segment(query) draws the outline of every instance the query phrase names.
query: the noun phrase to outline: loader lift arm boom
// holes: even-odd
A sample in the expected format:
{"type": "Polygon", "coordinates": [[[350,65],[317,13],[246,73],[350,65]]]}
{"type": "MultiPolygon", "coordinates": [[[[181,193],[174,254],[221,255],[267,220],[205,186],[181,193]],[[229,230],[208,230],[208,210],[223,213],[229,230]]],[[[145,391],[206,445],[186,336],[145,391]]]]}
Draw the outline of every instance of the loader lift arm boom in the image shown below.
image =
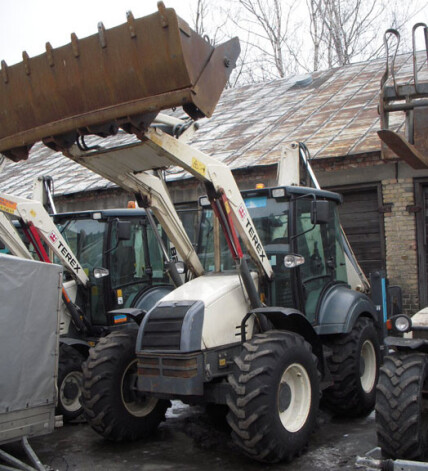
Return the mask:
{"type": "Polygon", "coordinates": [[[75,145],[63,152],[71,159],[119,185],[123,188],[143,196],[184,260],[196,275],[203,274],[203,269],[176,213],[164,182],[160,178],[147,172],[174,166],[180,167],[205,184],[215,213],[219,218],[234,259],[242,261],[243,253],[237,236],[237,232],[259,270],[260,274],[264,274],[269,280],[274,275],[261,242],[230,169],[223,163],[174,138],[158,129],[151,128],[141,137],[143,143],[109,150],[83,152],[75,145]]]}
{"type": "MultiPolygon", "coordinates": [[[[150,208],[183,260],[195,276],[201,276],[204,272],[203,267],[175,209],[164,182],[156,172],[150,173],[146,171],[153,167],[144,165],[144,161],[140,154],[145,152],[141,150],[142,144],[138,144],[110,149],[104,149],[84,152],[76,144],[68,149],[62,149],[65,155],[83,166],[118,185],[126,191],[136,195],[144,202],[144,207],[150,208]]],[[[149,159],[155,163],[159,160],[158,156],[149,150],[149,159]]],[[[164,168],[165,165],[154,165],[153,168],[164,168]]]]}
{"type": "MultiPolygon", "coordinates": [[[[160,110],[181,106],[192,119],[211,116],[234,67],[240,51],[239,40],[235,38],[215,46],[194,31],[171,9],[165,8],[163,2],[158,2],[158,12],[136,20],[129,11],[126,23],[106,31],[101,22],[97,34],[80,40],[73,34],[71,44],[53,50],[48,42],[46,53],[30,59],[25,52],[23,62],[9,67],[2,61],[2,73],[5,79],[0,87],[0,115],[7,116],[7,128],[0,130],[0,151],[14,161],[26,159],[33,142],[41,140],[48,146],[69,156],[73,155],[69,149],[87,134],[94,134],[104,137],[117,133],[120,128],[143,139],[148,128],[160,110]],[[79,84],[77,92],[69,83],[79,84]]],[[[151,154],[152,165],[145,168],[128,147],[125,166],[114,151],[110,151],[111,159],[102,154],[99,163],[95,157],[82,158],[80,163],[125,189],[142,196],[145,205],[153,208],[154,213],[194,275],[203,274],[203,268],[167,194],[164,184],[155,174],[149,174],[144,170],[171,167],[171,161],[162,156],[163,163],[155,164],[156,154],[151,154]]]]}
{"type": "MultiPolygon", "coordinates": [[[[58,229],[45,209],[40,201],[27,199],[0,192],[0,211],[10,214],[17,217],[22,220],[26,227],[26,230],[34,237],[40,237],[43,242],[57,255],[64,267],[66,267],[76,282],[84,286],[89,285],[89,280],[82,267],[58,229]]],[[[39,257],[43,260],[46,257],[39,253],[39,257]]],[[[36,240],[36,248],[42,249],[36,240]]],[[[12,226],[9,221],[4,227],[12,226]]],[[[2,220],[7,216],[2,215],[2,220]]],[[[13,253],[18,253],[14,249],[13,253]]],[[[14,238],[16,243],[16,235],[14,238]]]]}
{"type": "Polygon", "coordinates": [[[20,236],[13,225],[7,217],[0,211],[0,238],[12,254],[21,258],[32,260],[33,258],[31,254],[23,242],[20,236]]]}
{"type": "MultiPolygon", "coordinates": [[[[19,218],[23,225],[23,230],[27,238],[33,245],[40,260],[47,263],[53,262],[44,248],[43,242],[58,256],[62,265],[68,269],[75,282],[86,287],[89,285],[89,279],[72,251],[40,201],[34,200],[29,200],[0,192],[0,238],[7,231],[9,235],[4,241],[15,255],[27,258],[33,258],[22,242],[23,250],[18,241],[21,238],[7,217],[2,213],[7,213],[19,218]]],[[[88,325],[87,320],[78,306],[72,302],[66,290],[62,286],[62,299],[78,331],[86,331],[88,325]]]]}
{"type": "Polygon", "coordinates": [[[428,82],[427,78],[428,40],[428,26],[424,23],[416,23],[412,29],[413,57],[413,76],[404,83],[398,83],[395,68],[395,61],[400,41],[400,33],[395,29],[387,29],[384,35],[384,45],[386,53],[386,67],[380,83],[379,109],[381,129],[377,132],[383,143],[383,149],[389,148],[409,165],[416,169],[428,169],[428,148],[426,139],[428,108],[428,82]],[[405,136],[390,127],[390,113],[405,113],[405,136]],[[416,30],[422,30],[425,50],[418,52],[416,48],[416,30]],[[389,49],[395,41],[395,50],[390,64],[389,49]]]}

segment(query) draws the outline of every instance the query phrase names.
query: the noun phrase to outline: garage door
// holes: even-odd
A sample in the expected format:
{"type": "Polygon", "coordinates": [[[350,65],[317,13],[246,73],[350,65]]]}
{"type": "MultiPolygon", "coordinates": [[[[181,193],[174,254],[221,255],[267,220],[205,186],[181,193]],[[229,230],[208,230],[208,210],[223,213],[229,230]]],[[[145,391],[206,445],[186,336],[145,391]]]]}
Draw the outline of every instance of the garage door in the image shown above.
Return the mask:
{"type": "Polygon", "coordinates": [[[420,307],[428,306],[428,252],[427,248],[428,242],[428,183],[424,181],[415,185],[416,195],[416,201],[417,207],[421,208],[421,211],[417,211],[416,215],[417,227],[417,242],[418,264],[419,274],[418,272],[419,286],[420,307]]]}
{"type": "Polygon", "coordinates": [[[347,189],[342,188],[333,190],[342,194],[344,199],[343,203],[339,208],[341,222],[348,239],[360,265],[367,277],[372,272],[385,269],[384,243],[383,234],[383,218],[382,214],[379,210],[379,191],[377,186],[369,188],[347,189]]]}
{"type": "Polygon", "coordinates": [[[428,273],[428,254],[426,249],[428,242],[428,188],[426,185],[424,188],[424,224],[425,228],[423,236],[424,236],[424,241],[423,246],[425,250],[424,251],[425,272],[428,273]]]}

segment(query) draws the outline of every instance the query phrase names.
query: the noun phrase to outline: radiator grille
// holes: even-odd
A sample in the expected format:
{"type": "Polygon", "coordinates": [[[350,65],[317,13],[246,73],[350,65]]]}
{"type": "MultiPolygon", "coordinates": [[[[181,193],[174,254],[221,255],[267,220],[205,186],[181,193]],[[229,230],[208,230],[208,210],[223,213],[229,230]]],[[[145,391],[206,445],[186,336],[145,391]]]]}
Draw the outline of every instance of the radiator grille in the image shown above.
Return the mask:
{"type": "Polygon", "coordinates": [[[179,350],[180,348],[182,325],[186,314],[190,306],[164,306],[160,305],[151,312],[150,316],[145,326],[141,344],[142,350],[146,349],[179,350]]]}

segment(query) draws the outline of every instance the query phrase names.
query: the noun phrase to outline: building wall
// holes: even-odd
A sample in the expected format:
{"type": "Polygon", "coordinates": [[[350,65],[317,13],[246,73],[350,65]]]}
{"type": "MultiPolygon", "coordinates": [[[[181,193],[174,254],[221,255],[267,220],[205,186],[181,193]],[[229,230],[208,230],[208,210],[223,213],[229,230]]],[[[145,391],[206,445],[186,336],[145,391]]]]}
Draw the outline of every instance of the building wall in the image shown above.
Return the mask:
{"type": "Polygon", "coordinates": [[[384,207],[388,208],[384,214],[386,247],[386,266],[390,284],[401,286],[403,295],[403,311],[409,314],[413,314],[419,310],[418,280],[418,266],[415,213],[410,209],[415,206],[413,178],[402,178],[400,179],[390,179],[382,181],[382,190],[384,207]]]}
{"type": "MultiPolygon", "coordinates": [[[[383,208],[379,208],[384,220],[386,270],[390,285],[398,285],[402,287],[403,295],[403,308],[406,313],[412,314],[419,310],[418,281],[418,271],[415,215],[410,208],[415,204],[413,179],[428,176],[428,171],[415,171],[403,163],[393,162],[381,160],[379,153],[351,158],[336,159],[326,159],[311,162],[322,188],[334,188],[353,185],[381,184],[383,208]]],[[[119,189],[111,189],[101,191],[63,196],[56,199],[59,210],[64,211],[121,207],[126,207],[127,202],[134,197],[119,189]]],[[[234,172],[238,185],[242,189],[255,188],[257,183],[263,183],[267,186],[275,186],[276,176],[276,165],[262,167],[251,167],[234,172]]],[[[197,198],[205,193],[204,186],[192,178],[168,183],[174,203],[192,203],[196,206],[197,198]]]]}
{"type": "Polygon", "coordinates": [[[126,208],[128,201],[135,199],[132,195],[119,188],[113,188],[109,189],[87,192],[75,193],[67,195],[63,195],[55,197],[55,204],[58,212],[67,212],[91,210],[121,208],[126,208]]]}

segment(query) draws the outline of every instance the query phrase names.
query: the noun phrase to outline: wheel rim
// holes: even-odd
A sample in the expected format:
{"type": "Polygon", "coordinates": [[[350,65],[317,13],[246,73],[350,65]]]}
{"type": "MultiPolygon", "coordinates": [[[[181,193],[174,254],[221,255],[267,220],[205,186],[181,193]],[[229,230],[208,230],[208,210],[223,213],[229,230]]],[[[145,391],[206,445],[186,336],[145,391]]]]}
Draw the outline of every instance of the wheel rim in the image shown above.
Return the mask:
{"type": "Polygon", "coordinates": [[[373,344],[370,340],[366,340],[362,346],[361,353],[360,376],[361,385],[364,392],[369,393],[372,391],[375,385],[377,370],[376,352],[373,344]]]}
{"type": "Polygon", "coordinates": [[[130,414],[137,417],[144,417],[153,411],[158,401],[156,398],[143,396],[137,393],[137,360],[135,359],[130,362],[123,373],[121,383],[121,397],[123,405],[130,414]]]}
{"type": "Polygon", "coordinates": [[[287,367],[281,378],[278,391],[278,409],[281,422],[285,429],[290,432],[296,432],[301,429],[306,422],[308,416],[311,408],[311,385],[309,377],[305,368],[301,364],[294,363],[287,367]]]}
{"type": "Polygon", "coordinates": [[[76,412],[82,408],[80,401],[83,375],[81,371],[73,371],[66,375],[60,386],[59,395],[61,404],[64,409],[69,412],[76,412]]]}

